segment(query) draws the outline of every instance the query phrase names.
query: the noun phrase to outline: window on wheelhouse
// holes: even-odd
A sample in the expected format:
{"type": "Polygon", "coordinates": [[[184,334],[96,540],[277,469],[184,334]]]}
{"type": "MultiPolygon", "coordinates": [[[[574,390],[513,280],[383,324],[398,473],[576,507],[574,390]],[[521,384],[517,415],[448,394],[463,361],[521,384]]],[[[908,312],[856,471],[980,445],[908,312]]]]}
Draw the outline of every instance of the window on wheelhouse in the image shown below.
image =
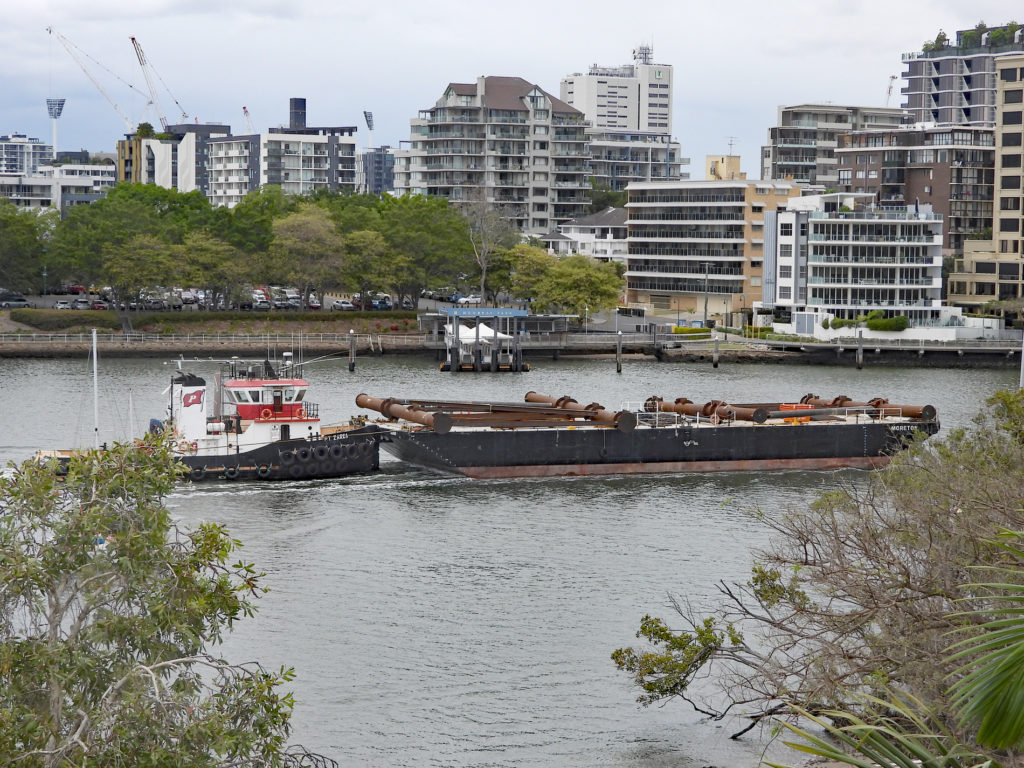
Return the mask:
{"type": "Polygon", "coordinates": [[[261,394],[260,390],[252,390],[248,392],[252,403],[257,403],[261,402],[261,394]]]}

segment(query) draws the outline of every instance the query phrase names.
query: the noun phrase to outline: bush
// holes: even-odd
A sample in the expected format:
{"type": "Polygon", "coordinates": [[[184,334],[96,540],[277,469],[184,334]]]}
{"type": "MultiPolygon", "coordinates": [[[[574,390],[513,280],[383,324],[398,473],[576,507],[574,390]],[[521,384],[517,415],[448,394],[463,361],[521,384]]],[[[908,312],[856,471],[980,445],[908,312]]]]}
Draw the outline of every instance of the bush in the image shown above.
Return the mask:
{"type": "Polygon", "coordinates": [[[121,323],[115,312],[108,310],[64,310],[42,309],[13,309],[10,316],[13,321],[27,325],[39,331],[63,331],[73,328],[95,328],[121,330],[121,323]]]}
{"type": "Polygon", "coordinates": [[[909,325],[909,319],[905,316],[900,315],[887,318],[869,318],[866,322],[868,329],[876,331],[904,331],[909,325]]]}
{"type": "Polygon", "coordinates": [[[827,317],[823,319],[821,324],[823,329],[827,329],[826,330],[830,328],[830,321],[827,317]]]}
{"type": "Polygon", "coordinates": [[[699,334],[710,334],[710,328],[698,328],[682,326],[672,326],[672,334],[690,335],[699,334]]]}

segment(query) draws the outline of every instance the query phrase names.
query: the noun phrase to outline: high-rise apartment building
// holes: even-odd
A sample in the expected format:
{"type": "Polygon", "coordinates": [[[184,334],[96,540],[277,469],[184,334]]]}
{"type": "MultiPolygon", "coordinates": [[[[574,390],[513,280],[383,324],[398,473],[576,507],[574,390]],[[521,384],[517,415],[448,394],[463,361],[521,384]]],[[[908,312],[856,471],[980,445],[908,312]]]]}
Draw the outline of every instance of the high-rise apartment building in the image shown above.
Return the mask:
{"type": "Polygon", "coordinates": [[[653,63],[653,52],[650,46],[641,46],[633,51],[633,64],[618,66],[591,66],[587,73],[574,73],[563,78],[560,87],[560,98],[583,112],[590,125],[587,130],[590,147],[590,171],[596,185],[622,191],[630,182],[689,178],[681,167],[690,163],[689,159],[681,157],[679,144],[672,141],[673,70],[671,65],[653,63]]]}
{"type": "Polygon", "coordinates": [[[317,127],[306,126],[306,99],[294,98],[290,100],[289,125],[270,129],[260,134],[233,135],[229,125],[207,124],[187,124],[168,126],[160,135],[143,138],[133,133],[118,143],[118,174],[120,180],[154,184],[184,192],[199,190],[216,206],[233,207],[249,193],[266,185],[279,186],[286,194],[301,195],[321,190],[355,191],[355,126],[317,127]]]}
{"type": "MultiPolygon", "coordinates": [[[[978,309],[991,302],[1016,301],[1024,297],[1024,203],[1024,169],[1021,164],[1024,153],[1024,53],[1002,55],[995,60],[996,89],[995,94],[995,198],[991,241],[967,241],[962,259],[958,259],[949,278],[949,301],[963,307],[978,309]]],[[[1022,314],[1018,306],[1007,311],[1018,316],[1022,314]]]]}
{"type": "Polygon", "coordinates": [[[824,189],[834,188],[838,182],[837,163],[835,152],[840,136],[855,130],[893,128],[903,121],[903,110],[898,108],[876,108],[821,104],[804,104],[778,108],[778,124],[769,129],[768,143],[762,147],[761,178],[768,180],[789,179],[807,185],[815,185],[824,189]]]}
{"type": "Polygon", "coordinates": [[[739,180],[632,183],[628,189],[628,214],[627,301],[661,310],[696,313],[702,317],[705,306],[709,316],[739,311],[761,300],[765,253],[765,219],[767,213],[786,206],[801,190],[795,183],[739,180]]]}
{"type": "Polygon", "coordinates": [[[442,196],[456,203],[484,202],[496,209],[522,231],[534,234],[544,234],[563,221],[582,216],[588,204],[587,140],[583,113],[521,77],[479,77],[475,83],[450,83],[437,103],[412,120],[409,149],[396,154],[395,192],[442,196]]]}
{"type": "Polygon", "coordinates": [[[836,153],[839,178],[837,188],[839,192],[872,193],[877,207],[904,209],[908,206],[929,206],[932,211],[941,215],[945,223],[943,250],[946,255],[961,254],[965,239],[981,236],[991,227],[995,154],[993,129],[984,127],[919,124],[892,129],[857,131],[841,137],[836,153]]]}
{"type": "Polygon", "coordinates": [[[186,124],[170,125],[157,135],[144,137],[137,134],[127,134],[125,138],[117,142],[118,180],[136,183],[147,183],[183,192],[198,190],[207,196],[209,191],[207,166],[210,140],[216,137],[230,135],[230,126],[222,124],[186,124]]]}
{"type": "Polygon", "coordinates": [[[955,45],[950,45],[942,35],[920,51],[903,54],[904,69],[902,75],[908,83],[902,90],[904,97],[903,107],[908,111],[912,121],[992,127],[996,118],[996,62],[1000,57],[1023,51],[1022,30],[1001,26],[982,31],[978,29],[957,31],[955,45]]]}
{"type": "Polygon", "coordinates": [[[0,173],[13,174],[34,174],[40,166],[47,165],[53,161],[53,146],[37,138],[30,138],[23,134],[0,135],[0,173]]]}
{"type": "Polygon", "coordinates": [[[395,156],[390,147],[385,145],[377,148],[369,148],[356,155],[356,188],[359,192],[377,195],[392,191],[394,187],[394,172],[395,156]]]}
{"type": "Polygon", "coordinates": [[[786,210],[767,215],[766,228],[771,228],[771,247],[766,249],[764,305],[775,308],[776,315],[790,314],[796,334],[812,334],[821,314],[842,319],[853,319],[879,309],[886,316],[905,315],[913,326],[940,324],[949,312],[941,301],[942,239],[942,217],[924,207],[880,208],[874,205],[874,195],[832,194],[802,197],[791,201],[786,210]]]}

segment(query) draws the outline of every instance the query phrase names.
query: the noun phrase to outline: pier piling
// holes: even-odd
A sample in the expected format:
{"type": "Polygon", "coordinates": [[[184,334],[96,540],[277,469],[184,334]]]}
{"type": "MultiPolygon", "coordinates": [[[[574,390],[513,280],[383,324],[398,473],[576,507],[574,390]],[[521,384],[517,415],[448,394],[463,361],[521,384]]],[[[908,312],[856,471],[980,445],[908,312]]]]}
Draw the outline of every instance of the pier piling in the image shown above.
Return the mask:
{"type": "Polygon", "coordinates": [[[354,372],[356,364],[356,339],[353,328],[349,330],[349,359],[348,368],[349,372],[354,372]]]}

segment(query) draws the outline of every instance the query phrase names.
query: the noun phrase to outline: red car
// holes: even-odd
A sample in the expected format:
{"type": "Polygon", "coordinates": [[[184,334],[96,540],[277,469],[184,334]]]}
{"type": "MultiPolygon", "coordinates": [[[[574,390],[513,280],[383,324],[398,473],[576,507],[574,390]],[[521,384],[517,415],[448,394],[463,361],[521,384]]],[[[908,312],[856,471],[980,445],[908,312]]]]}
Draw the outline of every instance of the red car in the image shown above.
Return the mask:
{"type": "Polygon", "coordinates": [[[94,310],[105,310],[109,309],[109,305],[104,301],[100,300],[92,301],[90,308],[94,310]]]}

